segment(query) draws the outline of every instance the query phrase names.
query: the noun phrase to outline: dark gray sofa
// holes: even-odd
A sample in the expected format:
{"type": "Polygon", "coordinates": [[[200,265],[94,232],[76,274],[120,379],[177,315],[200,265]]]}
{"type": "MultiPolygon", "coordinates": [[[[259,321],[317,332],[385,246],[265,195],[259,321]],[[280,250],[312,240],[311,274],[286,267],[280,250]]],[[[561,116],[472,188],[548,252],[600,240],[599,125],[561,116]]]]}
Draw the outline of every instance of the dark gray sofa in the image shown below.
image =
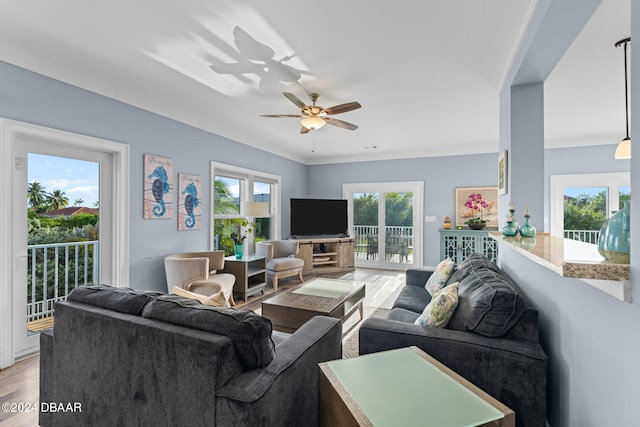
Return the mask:
{"type": "Polygon", "coordinates": [[[41,333],[40,401],[80,405],[81,411],[40,412],[40,425],[47,426],[284,426],[316,426],[318,418],[318,363],[341,358],[341,321],[327,317],[314,317],[292,335],[272,331],[269,320],[250,311],[207,306],[178,296],[97,285],[76,288],[64,302],[55,305],[55,327],[41,333]]]}
{"type": "Polygon", "coordinates": [[[362,323],[359,333],[359,352],[364,354],[411,346],[417,346],[515,411],[517,427],[545,427],[546,414],[547,357],[539,342],[538,323],[538,313],[524,298],[511,279],[495,264],[480,254],[473,254],[453,272],[446,285],[459,281],[459,303],[446,329],[420,326],[413,324],[431,299],[424,286],[432,271],[413,269],[406,272],[406,284],[386,319],[370,318],[362,323]]]}

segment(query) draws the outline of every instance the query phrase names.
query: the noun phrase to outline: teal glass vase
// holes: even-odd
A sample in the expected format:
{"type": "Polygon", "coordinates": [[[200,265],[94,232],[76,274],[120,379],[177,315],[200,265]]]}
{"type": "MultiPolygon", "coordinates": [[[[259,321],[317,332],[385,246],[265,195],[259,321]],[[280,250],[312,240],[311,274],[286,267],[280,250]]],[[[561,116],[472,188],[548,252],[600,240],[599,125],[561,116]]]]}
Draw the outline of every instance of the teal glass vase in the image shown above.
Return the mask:
{"type": "Polygon", "coordinates": [[[535,237],[536,233],[536,229],[530,223],[530,217],[527,215],[525,215],[525,223],[521,226],[519,231],[521,236],[524,237],[535,237]]]}
{"type": "Polygon", "coordinates": [[[234,254],[236,258],[236,259],[240,259],[243,257],[244,251],[244,244],[242,243],[234,243],[234,254]]]}
{"type": "Polygon", "coordinates": [[[517,222],[515,221],[507,221],[504,227],[502,232],[504,236],[510,236],[508,237],[516,236],[519,230],[519,226],[517,222]]]}
{"type": "Polygon", "coordinates": [[[598,251],[607,260],[617,264],[630,264],[630,207],[629,202],[625,202],[624,207],[605,221],[600,230],[598,241],[598,251]]]}

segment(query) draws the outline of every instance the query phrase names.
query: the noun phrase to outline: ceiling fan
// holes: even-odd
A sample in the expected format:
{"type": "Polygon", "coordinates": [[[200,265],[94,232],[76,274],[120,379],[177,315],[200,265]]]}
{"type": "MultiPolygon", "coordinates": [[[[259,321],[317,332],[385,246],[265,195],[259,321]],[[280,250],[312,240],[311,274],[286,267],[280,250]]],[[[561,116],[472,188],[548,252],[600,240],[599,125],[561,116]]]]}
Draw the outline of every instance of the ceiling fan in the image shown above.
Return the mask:
{"type": "Polygon", "coordinates": [[[260,115],[261,117],[282,118],[302,118],[300,122],[302,126],[300,132],[301,134],[305,134],[312,130],[318,129],[328,124],[345,129],[352,130],[356,130],[358,126],[344,121],[329,117],[328,116],[346,112],[361,108],[361,104],[357,102],[350,102],[334,106],[326,109],[315,104],[319,96],[316,92],[308,95],[312,101],[312,105],[308,106],[295,95],[288,92],[283,92],[284,96],[301,109],[301,114],[260,115]]]}

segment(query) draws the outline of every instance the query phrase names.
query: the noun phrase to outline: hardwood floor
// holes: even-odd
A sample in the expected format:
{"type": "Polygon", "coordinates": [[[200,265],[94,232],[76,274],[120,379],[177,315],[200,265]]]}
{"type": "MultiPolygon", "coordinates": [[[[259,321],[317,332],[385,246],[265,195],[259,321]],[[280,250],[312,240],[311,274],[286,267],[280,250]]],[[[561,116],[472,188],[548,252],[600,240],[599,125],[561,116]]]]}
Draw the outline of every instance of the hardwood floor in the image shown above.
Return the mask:
{"type": "Polygon", "coordinates": [[[0,371],[0,404],[4,405],[0,411],[0,427],[34,426],[38,426],[39,384],[39,356],[37,355],[23,360],[8,368],[0,371]],[[7,412],[6,403],[11,404],[20,404],[20,408],[17,407],[11,408],[7,412]],[[23,405],[29,406],[29,411],[16,411],[19,409],[24,409],[23,405]]]}
{"type": "MultiPolygon", "coordinates": [[[[26,403],[39,405],[39,356],[37,355],[21,361],[10,367],[0,371],[0,404],[7,403],[26,403]]],[[[366,282],[366,294],[364,302],[365,308],[390,308],[405,282],[405,273],[401,271],[395,271],[359,268],[351,272],[322,276],[349,280],[353,280],[366,282]]],[[[3,410],[0,414],[0,427],[9,427],[38,426],[38,412],[7,412],[3,410]]],[[[245,304],[236,306],[238,308],[248,308],[260,313],[261,301],[275,294],[269,283],[264,295],[254,296],[245,304]]],[[[278,292],[282,292],[300,284],[296,277],[280,280],[278,292]]],[[[357,321],[355,313],[345,324],[352,323],[357,321]]],[[[305,281],[312,277],[305,277],[305,281]]]]}

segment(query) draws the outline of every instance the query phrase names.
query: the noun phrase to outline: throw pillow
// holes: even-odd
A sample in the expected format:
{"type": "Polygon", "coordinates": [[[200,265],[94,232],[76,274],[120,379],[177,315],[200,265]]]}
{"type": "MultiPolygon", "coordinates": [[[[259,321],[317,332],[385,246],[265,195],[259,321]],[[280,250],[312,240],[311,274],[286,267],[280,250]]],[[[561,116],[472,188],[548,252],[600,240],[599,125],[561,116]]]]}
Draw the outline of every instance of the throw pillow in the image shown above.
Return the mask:
{"type": "Polygon", "coordinates": [[[436,292],[442,289],[449,278],[453,272],[455,268],[455,263],[449,258],[447,258],[438,264],[434,271],[428,279],[425,285],[426,289],[432,297],[433,297],[436,292]]]}
{"type": "Polygon", "coordinates": [[[426,307],[423,312],[414,323],[418,325],[445,328],[454,312],[458,304],[458,289],[459,283],[456,282],[445,287],[439,291],[435,292],[432,299],[426,307]]]}
{"type": "Polygon", "coordinates": [[[188,291],[183,288],[174,285],[173,289],[173,293],[177,295],[196,300],[203,304],[213,306],[219,307],[223,307],[228,306],[226,299],[225,299],[223,291],[220,291],[210,296],[203,295],[195,293],[188,291]]]}
{"type": "Polygon", "coordinates": [[[225,297],[223,291],[219,291],[219,292],[208,297],[203,301],[202,300],[203,304],[212,306],[221,307],[225,307],[229,306],[228,302],[225,297]]]}

